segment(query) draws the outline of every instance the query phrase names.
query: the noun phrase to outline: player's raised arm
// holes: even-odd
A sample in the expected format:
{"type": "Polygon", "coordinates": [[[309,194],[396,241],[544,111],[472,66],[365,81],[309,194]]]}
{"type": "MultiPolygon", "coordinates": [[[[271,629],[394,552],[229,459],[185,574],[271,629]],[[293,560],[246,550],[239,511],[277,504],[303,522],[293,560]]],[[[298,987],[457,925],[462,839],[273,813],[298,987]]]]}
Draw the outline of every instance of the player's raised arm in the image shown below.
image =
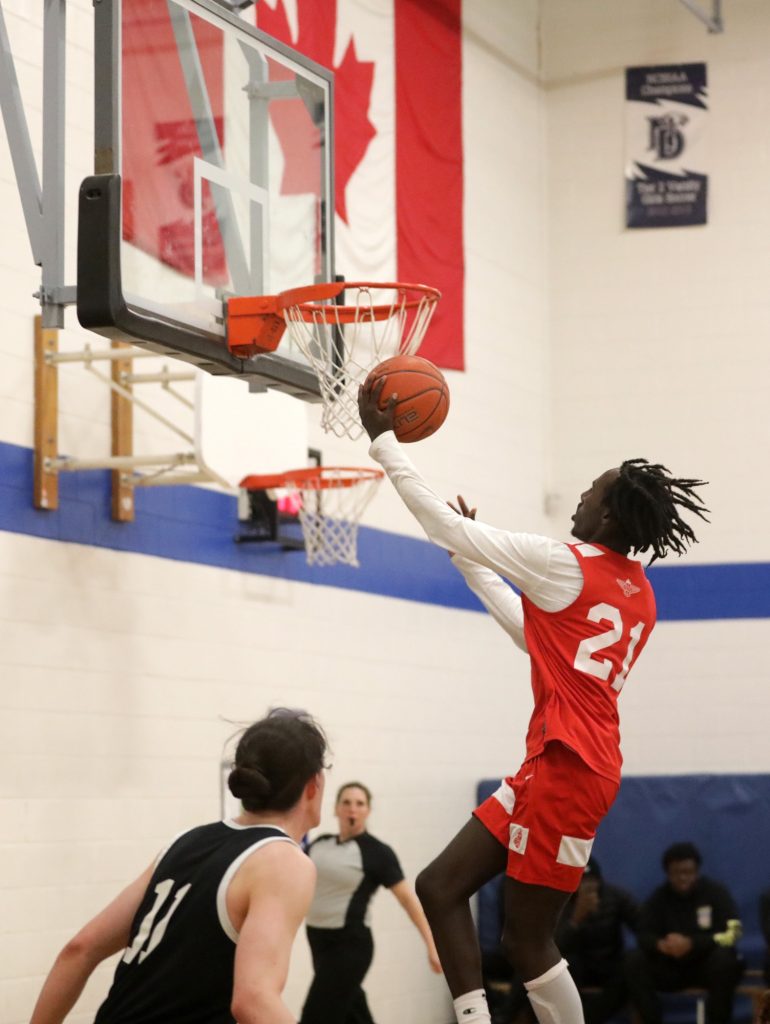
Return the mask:
{"type": "MultiPolygon", "coordinates": [[[[524,630],[524,615],[521,599],[505,581],[495,572],[454,552],[450,552],[453,564],[462,574],[468,586],[478,598],[493,618],[508,634],[520,649],[526,652],[527,648],[524,630]]],[[[469,507],[462,495],[457,495],[457,505],[449,501],[449,507],[459,515],[475,521],[477,509],[469,507]]]]}
{"type": "Polygon", "coordinates": [[[474,561],[455,554],[452,561],[455,566],[461,573],[468,587],[478,598],[497,624],[505,631],[522,651],[526,652],[527,648],[524,629],[524,613],[521,599],[515,592],[497,573],[474,561]]]}
{"type": "Polygon", "coordinates": [[[506,577],[523,590],[536,592],[543,582],[548,566],[540,557],[533,563],[530,550],[521,551],[516,539],[523,535],[489,526],[457,514],[431,489],[411,462],[392,432],[394,401],[392,397],[383,411],[378,404],[379,389],[375,387],[361,387],[359,394],[359,409],[362,422],[372,441],[369,454],[381,464],[403,501],[418,521],[431,541],[466,558],[470,559],[506,577]]]}

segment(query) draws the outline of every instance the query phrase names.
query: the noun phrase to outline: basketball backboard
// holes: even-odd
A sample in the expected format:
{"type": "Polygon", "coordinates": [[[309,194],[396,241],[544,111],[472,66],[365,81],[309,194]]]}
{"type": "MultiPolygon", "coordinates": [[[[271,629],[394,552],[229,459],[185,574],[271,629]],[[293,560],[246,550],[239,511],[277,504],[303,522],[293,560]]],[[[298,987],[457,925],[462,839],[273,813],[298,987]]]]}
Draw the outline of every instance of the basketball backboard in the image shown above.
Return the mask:
{"type": "Polygon", "coordinates": [[[95,115],[95,175],[85,180],[80,191],[78,257],[78,316],[82,325],[110,337],[121,337],[192,362],[210,372],[246,378],[254,388],[266,386],[316,401],[319,395],[317,376],[287,336],[275,353],[244,359],[230,354],[225,343],[224,304],[231,296],[266,295],[333,278],[333,74],[269,37],[213,0],[103,0],[95,5],[96,100],[95,115]]]}

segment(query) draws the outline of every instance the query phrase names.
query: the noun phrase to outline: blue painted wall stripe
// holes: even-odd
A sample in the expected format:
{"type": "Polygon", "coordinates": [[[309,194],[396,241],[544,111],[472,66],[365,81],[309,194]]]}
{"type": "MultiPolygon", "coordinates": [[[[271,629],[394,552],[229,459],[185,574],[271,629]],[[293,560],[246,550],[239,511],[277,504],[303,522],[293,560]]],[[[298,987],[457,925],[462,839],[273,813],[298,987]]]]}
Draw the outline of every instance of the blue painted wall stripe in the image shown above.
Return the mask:
{"type": "MultiPolygon", "coordinates": [[[[33,452],[27,448],[0,442],[0,530],[31,536],[131,552],[455,608],[481,611],[481,607],[443,551],[426,541],[370,528],[360,528],[358,547],[361,569],[346,567],[309,567],[302,552],[284,551],[274,544],[236,544],[233,538],[238,531],[236,501],[232,497],[193,486],[158,487],[136,489],[136,522],[120,525],[110,520],[110,474],[99,471],[60,474],[60,507],[56,512],[33,509],[33,452]]],[[[649,575],[657,593],[659,620],[688,620],[770,618],[770,563],[683,565],[652,567],[649,575]]]]}

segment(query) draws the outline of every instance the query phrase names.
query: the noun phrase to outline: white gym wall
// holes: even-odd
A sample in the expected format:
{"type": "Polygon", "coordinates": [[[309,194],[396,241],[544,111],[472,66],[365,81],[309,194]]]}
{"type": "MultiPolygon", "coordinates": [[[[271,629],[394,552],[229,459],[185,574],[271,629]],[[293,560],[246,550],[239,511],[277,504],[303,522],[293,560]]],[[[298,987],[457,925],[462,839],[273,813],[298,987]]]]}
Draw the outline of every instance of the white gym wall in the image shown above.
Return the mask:
{"type": "MultiPolygon", "coordinates": [[[[766,507],[768,267],[770,200],[767,195],[770,10],[761,0],[725,0],[726,33],[713,36],[675,0],[628,0],[610,15],[598,0],[466,0],[463,58],[467,371],[449,374],[453,410],[443,430],[411,452],[440,495],[463,493],[489,522],[565,536],[579,491],[603,468],[638,454],[712,481],[706,495],[715,513],[690,561],[737,563],[769,560],[760,517],[766,507]],[[623,228],[624,66],[702,60],[709,64],[710,210],[706,228],[626,232],[623,228]]],[[[111,549],[58,542],[54,525],[49,539],[0,531],[0,1024],[22,1024],[57,950],[80,924],[148,863],[171,834],[219,814],[219,757],[233,729],[277,703],[310,708],[328,730],[334,753],[323,827],[333,829],[332,794],[340,782],[359,777],[376,795],[370,829],[395,847],[410,880],[466,819],[478,780],[517,768],[531,702],[526,661],[484,614],[111,549]]],[[[759,680],[768,620],[663,622],[621,697],[627,767],[632,773],[770,770],[764,736],[769,699],[759,680]]],[[[0,188],[5,223],[0,245],[0,440],[21,452],[14,493],[2,488],[0,501],[32,501],[22,454],[32,446],[32,319],[39,276],[31,259],[4,131],[0,131],[0,188]]],[[[445,986],[429,974],[417,934],[388,894],[375,904],[376,959],[366,982],[374,1015],[383,1024],[445,1024],[449,1017],[445,986]]],[[[91,3],[68,0],[68,192],[91,170],[91,3]]],[[[67,451],[109,445],[109,399],[81,370],[62,371],[62,429],[67,451]]],[[[34,0],[3,0],[36,152],[40,135],[42,12],[34,0]]],[[[421,533],[386,484],[366,514],[366,525],[418,538],[421,533]]],[[[326,463],[367,462],[366,445],[326,438],[308,406],[306,441],[323,449],[326,463]]],[[[287,992],[288,1004],[298,1012],[311,974],[304,938],[299,938],[287,992]]],[[[112,974],[108,965],[93,978],[72,1020],[90,1021],[112,974]]],[[[363,19],[355,0],[339,0],[352,29],[363,19]]],[[[67,252],[74,279],[74,207],[70,208],[67,252]]],[[[92,515],[75,501],[50,517],[92,515]]],[[[83,344],[72,315],[63,345],[83,344]]],[[[238,425],[222,421],[220,441],[239,434],[238,425]]],[[[184,495],[175,513],[184,524],[184,495]]]]}

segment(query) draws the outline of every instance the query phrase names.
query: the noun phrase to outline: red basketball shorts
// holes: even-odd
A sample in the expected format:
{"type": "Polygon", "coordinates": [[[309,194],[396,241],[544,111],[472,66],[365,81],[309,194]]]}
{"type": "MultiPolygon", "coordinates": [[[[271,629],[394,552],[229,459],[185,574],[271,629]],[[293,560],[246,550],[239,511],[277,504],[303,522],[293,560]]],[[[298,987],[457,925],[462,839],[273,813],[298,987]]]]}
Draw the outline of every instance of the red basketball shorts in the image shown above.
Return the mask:
{"type": "Polygon", "coordinates": [[[576,890],[590,855],[597,827],[614,801],[619,784],[592,771],[578,755],[560,742],[550,742],[541,754],[525,762],[515,777],[503,779],[500,788],[475,810],[474,814],[499,841],[508,848],[507,875],[522,882],[572,892],[576,890]]]}

